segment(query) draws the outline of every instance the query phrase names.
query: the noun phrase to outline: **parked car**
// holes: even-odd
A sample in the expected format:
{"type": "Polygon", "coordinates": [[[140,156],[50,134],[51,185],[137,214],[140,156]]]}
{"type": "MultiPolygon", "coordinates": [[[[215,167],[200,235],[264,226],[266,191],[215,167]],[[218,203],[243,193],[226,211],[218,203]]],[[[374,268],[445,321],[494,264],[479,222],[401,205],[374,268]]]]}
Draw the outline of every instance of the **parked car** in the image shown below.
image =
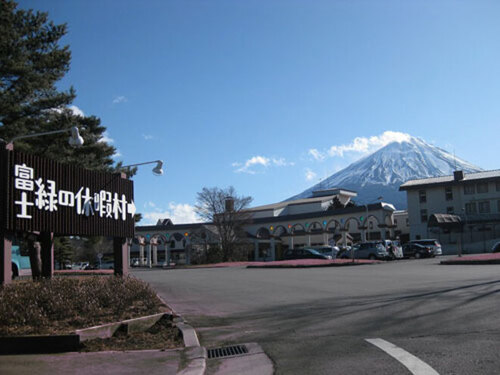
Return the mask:
{"type": "Polygon", "coordinates": [[[492,252],[495,253],[499,253],[500,251],[500,242],[498,242],[494,244],[492,248],[492,252]]]}
{"type": "Polygon", "coordinates": [[[303,248],[305,249],[295,249],[287,250],[284,254],[284,260],[303,259],[332,259],[331,255],[326,255],[322,254],[316,250],[308,248],[303,248]]]}
{"type": "Polygon", "coordinates": [[[399,241],[393,240],[385,240],[383,241],[382,241],[392,259],[399,259],[403,258],[403,252],[402,247],[399,241]]]}
{"type": "Polygon", "coordinates": [[[100,264],[98,262],[98,267],[101,269],[114,269],[114,260],[110,260],[106,261],[101,261],[100,264]]]}
{"type": "Polygon", "coordinates": [[[31,271],[30,262],[29,256],[23,256],[21,253],[20,247],[16,245],[12,245],[11,250],[12,257],[11,259],[12,277],[13,279],[17,277],[22,276],[31,275],[31,271]]]}
{"type": "Polygon", "coordinates": [[[72,269],[77,270],[84,270],[89,264],[89,262],[76,262],[78,263],[73,263],[72,268],[72,269]]]}
{"type": "Polygon", "coordinates": [[[340,250],[337,246],[324,246],[322,247],[314,247],[313,249],[324,255],[328,255],[332,257],[332,259],[336,259],[337,256],[340,250]]]}
{"type": "Polygon", "coordinates": [[[434,239],[422,239],[418,240],[413,240],[409,242],[425,246],[431,247],[432,251],[433,249],[434,256],[438,255],[442,255],[442,249],[441,245],[438,240],[434,239]]]}
{"type": "Polygon", "coordinates": [[[345,252],[350,250],[351,248],[351,246],[345,246],[347,247],[341,246],[339,246],[339,252],[337,254],[337,258],[342,258],[342,256],[345,252]]]}
{"type": "Polygon", "coordinates": [[[423,245],[416,243],[411,242],[406,244],[403,247],[403,253],[405,257],[414,257],[417,259],[427,257],[433,257],[435,256],[434,251],[430,246],[423,245]]]}
{"type": "MultiPolygon", "coordinates": [[[[132,258],[130,261],[130,265],[133,267],[139,267],[140,265],[140,258],[132,258]]],[[[146,265],[147,263],[147,258],[143,258],[143,264],[146,265]]]]}
{"type": "Polygon", "coordinates": [[[342,253],[342,258],[347,259],[352,258],[353,251],[355,259],[370,259],[372,260],[379,259],[386,260],[392,258],[383,242],[379,241],[375,241],[373,242],[369,242],[359,243],[355,245],[349,250],[342,253]]]}
{"type": "Polygon", "coordinates": [[[92,264],[87,265],[84,269],[87,270],[109,269],[114,269],[114,261],[112,260],[108,261],[103,261],[92,264]]]}

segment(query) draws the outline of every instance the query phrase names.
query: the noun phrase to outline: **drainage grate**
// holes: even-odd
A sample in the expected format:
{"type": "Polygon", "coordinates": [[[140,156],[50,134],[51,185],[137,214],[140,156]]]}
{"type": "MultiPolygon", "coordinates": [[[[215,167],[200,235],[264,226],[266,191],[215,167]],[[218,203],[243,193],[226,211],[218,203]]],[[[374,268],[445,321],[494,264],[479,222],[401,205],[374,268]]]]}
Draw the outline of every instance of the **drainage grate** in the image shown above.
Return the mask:
{"type": "Polygon", "coordinates": [[[207,349],[208,359],[223,358],[241,355],[249,353],[248,352],[248,350],[246,346],[242,345],[237,345],[233,346],[223,347],[217,348],[207,349]]]}

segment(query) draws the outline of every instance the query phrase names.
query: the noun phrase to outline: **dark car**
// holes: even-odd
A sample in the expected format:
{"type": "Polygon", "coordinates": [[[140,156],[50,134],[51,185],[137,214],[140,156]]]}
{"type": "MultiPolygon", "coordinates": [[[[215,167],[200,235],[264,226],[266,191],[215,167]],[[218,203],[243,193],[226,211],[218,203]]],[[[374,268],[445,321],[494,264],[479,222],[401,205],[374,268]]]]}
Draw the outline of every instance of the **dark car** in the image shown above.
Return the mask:
{"type": "Polygon", "coordinates": [[[328,255],[331,256],[332,259],[335,259],[337,256],[339,251],[340,251],[338,247],[336,246],[321,246],[323,247],[318,247],[312,248],[315,250],[324,255],[328,255]]]}
{"type": "Polygon", "coordinates": [[[322,254],[317,251],[313,249],[309,249],[305,248],[307,249],[297,249],[287,250],[284,255],[284,260],[303,259],[332,259],[332,257],[331,256],[322,254]]]}
{"type": "Polygon", "coordinates": [[[492,248],[492,252],[495,253],[499,253],[500,251],[500,242],[498,242],[494,244],[492,248]]]}
{"type": "Polygon", "coordinates": [[[442,255],[442,247],[438,240],[436,239],[421,239],[417,240],[413,240],[409,242],[412,243],[417,244],[429,247],[433,250],[434,256],[438,255],[442,255]]]}
{"type": "Polygon", "coordinates": [[[410,243],[405,244],[403,247],[403,253],[404,257],[414,257],[417,259],[427,257],[434,257],[435,255],[433,248],[430,246],[428,246],[410,242],[410,243]]]}
{"type": "Polygon", "coordinates": [[[341,258],[348,259],[352,257],[353,251],[355,259],[370,259],[374,260],[377,259],[381,259],[385,260],[387,259],[391,259],[391,255],[387,250],[385,245],[381,241],[377,241],[373,242],[369,242],[359,243],[355,245],[349,250],[341,254],[341,258]]]}

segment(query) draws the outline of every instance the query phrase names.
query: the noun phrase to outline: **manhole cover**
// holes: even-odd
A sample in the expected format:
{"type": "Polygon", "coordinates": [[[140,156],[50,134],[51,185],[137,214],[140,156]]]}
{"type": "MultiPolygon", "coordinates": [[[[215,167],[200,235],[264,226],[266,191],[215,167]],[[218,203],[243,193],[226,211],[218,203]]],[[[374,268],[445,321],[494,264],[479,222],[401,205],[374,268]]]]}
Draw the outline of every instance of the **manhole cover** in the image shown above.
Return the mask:
{"type": "Polygon", "coordinates": [[[208,359],[224,358],[236,356],[246,354],[248,353],[248,348],[244,345],[234,345],[236,346],[231,346],[223,347],[208,349],[207,350],[208,359]]]}

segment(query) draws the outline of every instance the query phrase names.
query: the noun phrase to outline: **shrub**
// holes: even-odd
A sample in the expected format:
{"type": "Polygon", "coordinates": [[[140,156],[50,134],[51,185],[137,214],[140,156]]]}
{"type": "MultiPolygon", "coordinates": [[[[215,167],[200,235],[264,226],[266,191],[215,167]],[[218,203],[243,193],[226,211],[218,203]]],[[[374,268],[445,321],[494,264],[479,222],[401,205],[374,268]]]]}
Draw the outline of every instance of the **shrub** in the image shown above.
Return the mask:
{"type": "Polygon", "coordinates": [[[124,278],[115,276],[103,277],[96,277],[78,278],[55,278],[51,280],[43,280],[39,282],[22,282],[0,287],[0,335],[13,335],[67,333],[78,329],[155,313],[160,311],[161,302],[149,285],[131,277],[124,278]]]}

